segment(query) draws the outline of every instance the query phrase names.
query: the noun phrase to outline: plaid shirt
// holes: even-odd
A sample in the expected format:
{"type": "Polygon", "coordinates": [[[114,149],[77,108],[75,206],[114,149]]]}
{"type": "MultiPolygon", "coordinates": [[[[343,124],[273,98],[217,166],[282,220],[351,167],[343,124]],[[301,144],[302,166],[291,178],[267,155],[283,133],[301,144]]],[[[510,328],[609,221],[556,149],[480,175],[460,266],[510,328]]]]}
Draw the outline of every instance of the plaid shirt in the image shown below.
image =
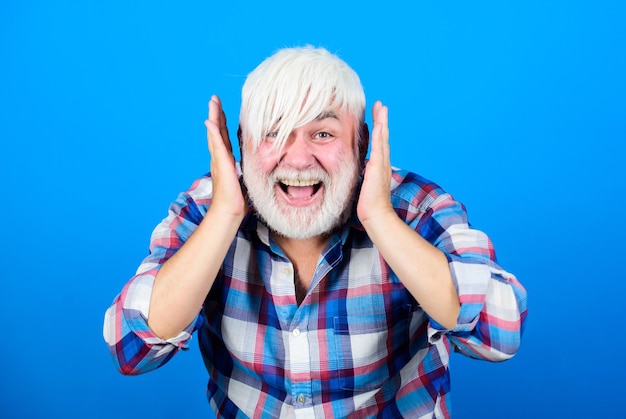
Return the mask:
{"type": "Polygon", "coordinates": [[[456,327],[448,331],[428,316],[383,259],[354,214],[345,227],[333,235],[321,256],[307,295],[299,307],[295,300],[294,267],[273,240],[267,228],[252,212],[246,217],[232,243],[213,286],[196,320],[177,337],[163,341],[148,328],[147,321],[152,285],[159,267],[183,245],[203,218],[211,202],[212,185],[210,175],[200,178],[170,206],[169,214],[152,233],[150,253],[106,313],[104,334],[116,365],[123,374],[139,374],[162,366],[180,349],[185,349],[194,331],[198,331],[199,345],[209,374],[208,399],[219,417],[233,418],[256,417],[345,417],[426,418],[450,416],[450,382],[448,366],[451,347],[474,358],[498,361],[510,358],[518,349],[526,313],[526,291],[514,277],[498,266],[490,239],[485,234],[469,227],[464,207],[435,184],[410,172],[394,170],[391,201],[399,217],[446,255],[462,306],[456,327]]]}

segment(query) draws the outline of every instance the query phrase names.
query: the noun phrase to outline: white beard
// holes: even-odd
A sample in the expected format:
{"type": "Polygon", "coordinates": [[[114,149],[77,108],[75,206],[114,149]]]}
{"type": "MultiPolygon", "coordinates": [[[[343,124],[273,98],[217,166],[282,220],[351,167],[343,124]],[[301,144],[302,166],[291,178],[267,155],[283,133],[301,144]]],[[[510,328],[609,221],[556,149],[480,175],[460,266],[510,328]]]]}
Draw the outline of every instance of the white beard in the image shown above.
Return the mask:
{"type": "Polygon", "coordinates": [[[263,172],[252,154],[242,160],[243,179],[254,207],[269,228],[278,234],[288,238],[299,239],[306,239],[326,234],[346,222],[350,215],[358,176],[357,154],[355,153],[347,157],[343,156],[336,172],[332,175],[321,168],[301,171],[277,167],[270,173],[263,172]],[[275,195],[278,179],[320,179],[323,183],[323,198],[317,203],[304,207],[290,206],[275,195]]]}

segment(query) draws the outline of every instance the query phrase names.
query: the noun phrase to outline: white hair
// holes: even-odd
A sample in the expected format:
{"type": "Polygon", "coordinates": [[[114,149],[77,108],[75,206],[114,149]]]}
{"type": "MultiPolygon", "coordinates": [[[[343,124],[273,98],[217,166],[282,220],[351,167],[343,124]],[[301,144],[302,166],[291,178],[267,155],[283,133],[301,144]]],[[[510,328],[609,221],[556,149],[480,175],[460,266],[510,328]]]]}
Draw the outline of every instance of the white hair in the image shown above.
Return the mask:
{"type": "Polygon", "coordinates": [[[283,48],[265,60],[249,74],[242,89],[242,100],[240,112],[240,128],[243,142],[251,141],[255,150],[269,132],[277,133],[273,141],[275,148],[282,149],[289,135],[293,130],[314,120],[324,112],[330,110],[348,111],[356,120],[356,141],[360,146],[361,127],[364,121],[365,95],[359,78],[355,71],[342,60],[325,49],[307,46],[294,48],[283,48]]]}

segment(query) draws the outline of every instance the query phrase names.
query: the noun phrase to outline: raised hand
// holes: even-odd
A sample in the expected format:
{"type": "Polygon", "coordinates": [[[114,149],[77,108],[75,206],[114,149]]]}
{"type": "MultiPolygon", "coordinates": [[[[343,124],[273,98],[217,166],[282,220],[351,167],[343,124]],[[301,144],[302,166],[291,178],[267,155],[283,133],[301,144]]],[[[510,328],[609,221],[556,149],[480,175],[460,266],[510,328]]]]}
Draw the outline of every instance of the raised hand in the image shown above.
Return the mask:
{"type": "Polygon", "coordinates": [[[223,211],[223,214],[242,217],[247,213],[247,202],[241,188],[230,141],[226,122],[226,118],[219,96],[213,95],[208,106],[208,118],[205,122],[207,129],[207,137],[208,147],[211,157],[210,169],[213,182],[213,197],[211,208],[215,210],[223,211]]]}
{"type": "Polygon", "coordinates": [[[383,221],[385,216],[395,215],[390,198],[391,169],[389,139],[388,118],[388,108],[378,101],[374,104],[372,112],[374,124],[371,142],[370,158],[366,165],[363,182],[357,205],[357,215],[367,231],[369,222],[383,221]]]}
{"type": "Polygon", "coordinates": [[[247,211],[247,205],[241,189],[230,142],[225,117],[220,100],[217,96],[212,96],[208,106],[209,114],[206,121],[208,146],[211,156],[211,171],[213,191],[212,203],[203,220],[177,251],[160,268],[155,279],[151,297],[148,324],[157,335],[165,339],[178,335],[196,316],[218,273],[225,256],[247,211]]]}

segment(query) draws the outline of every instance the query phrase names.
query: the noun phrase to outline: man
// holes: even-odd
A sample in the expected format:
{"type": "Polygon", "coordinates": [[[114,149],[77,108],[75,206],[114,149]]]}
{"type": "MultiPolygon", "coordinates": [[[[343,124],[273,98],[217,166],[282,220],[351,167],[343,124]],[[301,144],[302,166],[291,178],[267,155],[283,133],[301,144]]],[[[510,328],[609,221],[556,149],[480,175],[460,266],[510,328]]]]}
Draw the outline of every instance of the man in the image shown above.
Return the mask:
{"type": "Polygon", "coordinates": [[[307,47],[283,49],[260,64],[247,78],[242,91],[239,138],[242,160],[240,167],[234,160],[221,103],[216,96],[210,98],[207,132],[212,169],[169,207],[169,214],[153,232],[150,253],[106,313],[104,334],[118,368],[125,374],[139,374],[164,365],[198,331],[200,349],[210,377],[207,391],[210,404],[220,417],[449,417],[449,345],[468,356],[495,361],[509,359],[518,350],[526,312],[526,292],[513,276],[497,265],[490,239],[469,226],[463,206],[435,184],[415,174],[391,168],[389,154],[388,109],[379,102],[374,103],[370,158],[365,161],[370,136],[364,121],[365,98],[358,76],[346,63],[323,49],[307,47]]]}

